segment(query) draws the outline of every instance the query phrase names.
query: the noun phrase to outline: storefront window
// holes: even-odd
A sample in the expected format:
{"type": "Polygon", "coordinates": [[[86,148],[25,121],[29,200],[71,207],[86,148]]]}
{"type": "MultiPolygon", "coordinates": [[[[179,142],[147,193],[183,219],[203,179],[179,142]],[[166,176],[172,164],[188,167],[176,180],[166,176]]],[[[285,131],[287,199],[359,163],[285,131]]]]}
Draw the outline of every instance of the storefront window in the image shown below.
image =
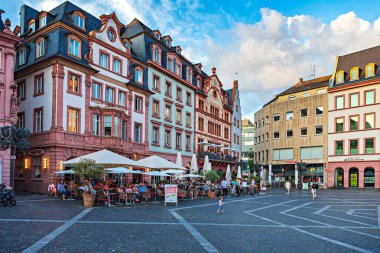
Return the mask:
{"type": "Polygon", "coordinates": [[[374,168],[369,167],[364,170],[364,187],[374,187],[375,183],[375,175],[374,168]]]}

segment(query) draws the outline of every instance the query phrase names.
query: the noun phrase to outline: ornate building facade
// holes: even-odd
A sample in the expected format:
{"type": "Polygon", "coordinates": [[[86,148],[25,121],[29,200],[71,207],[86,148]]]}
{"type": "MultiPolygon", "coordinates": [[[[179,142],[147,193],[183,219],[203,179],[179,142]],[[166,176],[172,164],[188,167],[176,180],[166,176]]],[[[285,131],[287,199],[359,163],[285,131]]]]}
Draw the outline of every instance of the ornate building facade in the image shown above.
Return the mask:
{"type": "MultiPolygon", "coordinates": [[[[16,85],[14,81],[14,62],[16,47],[16,45],[20,39],[10,30],[11,23],[9,19],[6,19],[4,23],[1,16],[4,12],[0,9],[0,127],[9,126],[17,122],[17,114],[19,102],[17,98],[16,85]]],[[[0,151],[0,183],[4,182],[10,184],[12,180],[11,175],[11,153],[10,148],[6,150],[0,151]]]]}

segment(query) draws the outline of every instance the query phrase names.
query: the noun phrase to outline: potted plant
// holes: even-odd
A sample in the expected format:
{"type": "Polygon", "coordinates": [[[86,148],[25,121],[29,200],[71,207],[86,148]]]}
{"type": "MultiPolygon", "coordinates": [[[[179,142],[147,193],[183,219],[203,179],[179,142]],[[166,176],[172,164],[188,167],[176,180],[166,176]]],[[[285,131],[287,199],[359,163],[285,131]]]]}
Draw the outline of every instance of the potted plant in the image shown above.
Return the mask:
{"type": "MultiPolygon", "coordinates": [[[[75,173],[76,174],[80,175],[82,179],[88,180],[90,183],[92,179],[97,179],[102,177],[104,173],[103,167],[96,164],[95,160],[94,160],[90,158],[82,158],[79,163],[75,164],[73,169],[75,173]]],[[[85,208],[86,207],[93,207],[95,201],[96,193],[94,193],[92,187],[86,187],[86,191],[83,194],[83,199],[85,208]]]]}
{"type": "MultiPolygon", "coordinates": [[[[218,181],[220,177],[216,171],[212,170],[205,173],[205,179],[210,182],[213,183],[217,182],[217,179],[218,181]]],[[[211,187],[207,194],[208,196],[208,198],[215,198],[216,192],[215,194],[215,189],[212,187],[211,187]]]]}

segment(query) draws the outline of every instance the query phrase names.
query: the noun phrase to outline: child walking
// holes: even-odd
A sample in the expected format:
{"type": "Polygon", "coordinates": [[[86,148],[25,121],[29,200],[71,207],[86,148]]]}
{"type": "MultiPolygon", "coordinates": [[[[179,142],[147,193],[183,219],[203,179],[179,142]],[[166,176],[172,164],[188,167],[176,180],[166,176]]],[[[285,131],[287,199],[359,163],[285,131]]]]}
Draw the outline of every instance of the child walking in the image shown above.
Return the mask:
{"type": "Polygon", "coordinates": [[[221,196],[220,195],[218,203],[218,207],[217,214],[221,212],[222,213],[224,213],[223,208],[223,201],[222,203],[223,197],[221,196]]]}

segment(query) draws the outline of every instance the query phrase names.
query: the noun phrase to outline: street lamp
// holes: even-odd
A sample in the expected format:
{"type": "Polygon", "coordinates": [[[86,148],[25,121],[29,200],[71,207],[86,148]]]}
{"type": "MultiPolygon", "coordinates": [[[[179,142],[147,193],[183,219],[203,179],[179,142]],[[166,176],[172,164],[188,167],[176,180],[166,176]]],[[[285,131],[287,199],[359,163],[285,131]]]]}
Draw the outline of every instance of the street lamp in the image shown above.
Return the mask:
{"type": "Polygon", "coordinates": [[[301,182],[302,178],[302,172],[305,167],[306,169],[307,163],[302,162],[302,159],[301,161],[296,163],[296,165],[298,169],[299,173],[300,171],[299,176],[299,181],[301,191],[302,189],[302,183],[304,182],[301,182]]]}
{"type": "Polygon", "coordinates": [[[14,171],[16,155],[16,151],[23,151],[29,148],[30,146],[28,139],[30,135],[30,131],[25,128],[16,129],[14,122],[9,126],[5,126],[0,128],[0,151],[4,151],[10,148],[11,150],[11,168],[10,183],[13,190],[14,188],[14,171]]]}

